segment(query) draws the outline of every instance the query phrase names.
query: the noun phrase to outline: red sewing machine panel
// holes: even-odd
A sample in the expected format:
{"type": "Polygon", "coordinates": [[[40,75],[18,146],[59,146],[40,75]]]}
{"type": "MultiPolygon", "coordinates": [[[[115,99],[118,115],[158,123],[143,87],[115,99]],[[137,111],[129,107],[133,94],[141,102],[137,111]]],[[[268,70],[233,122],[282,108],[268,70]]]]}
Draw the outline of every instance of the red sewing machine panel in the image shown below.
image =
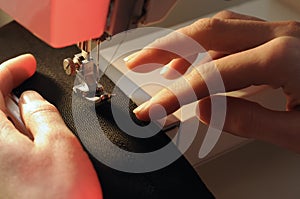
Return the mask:
{"type": "Polygon", "coordinates": [[[101,36],[105,29],[106,21],[110,0],[0,0],[0,8],[12,17],[18,22],[25,27],[35,35],[53,47],[63,47],[74,44],[78,42],[87,40],[101,36]]]}

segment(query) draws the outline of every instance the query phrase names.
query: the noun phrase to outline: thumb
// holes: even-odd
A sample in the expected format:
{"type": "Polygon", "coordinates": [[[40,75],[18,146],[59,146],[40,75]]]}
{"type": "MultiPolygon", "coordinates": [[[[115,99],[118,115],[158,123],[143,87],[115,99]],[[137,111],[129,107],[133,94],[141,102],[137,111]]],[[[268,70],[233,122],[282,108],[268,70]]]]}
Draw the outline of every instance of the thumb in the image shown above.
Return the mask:
{"type": "MultiPolygon", "coordinates": [[[[227,132],[238,136],[260,140],[272,143],[282,147],[290,149],[296,152],[300,153],[300,136],[299,132],[300,126],[300,112],[296,111],[275,111],[267,109],[256,103],[244,99],[229,97],[227,97],[227,104],[226,115],[223,130],[227,132]]],[[[215,98],[226,97],[224,96],[212,96],[199,101],[199,118],[203,123],[209,124],[211,120],[211,98],[215,98]]]]}
{"type": "Polygon", "coordinates": [[[35,91],[26,91],[21,95],[19,103],[20,108],[22,117],[26,127],[32,134],[34,138],[34,142],[41,144],[46,144],[57,139],[68,136],[74,136],[71,132],[66,126],[58,111],[55,106],[51,104],[35,91]]]}

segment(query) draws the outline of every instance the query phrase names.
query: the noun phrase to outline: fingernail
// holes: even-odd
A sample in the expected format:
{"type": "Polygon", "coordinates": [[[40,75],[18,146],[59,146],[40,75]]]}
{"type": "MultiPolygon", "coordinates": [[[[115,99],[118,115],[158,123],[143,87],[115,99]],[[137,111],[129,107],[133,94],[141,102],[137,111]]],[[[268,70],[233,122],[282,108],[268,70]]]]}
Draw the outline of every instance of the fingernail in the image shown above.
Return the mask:
{"type": "Polygon", "coordinates": [[[160,70],[160,76],[161,74],[164,78],[172,80],[172,79],[176,79],[180,77],[181,75],[178,71],[171,67],[172,63],[172,61],[170,62],[162,68],[161,72],[160,70]]]}
{"type": "Polygon", "coordinates": [[[165,65],[162,69],[161,68],[160,75],[164,75],[168,72],[169,68],[169,64],[165,65]]]}
{"type": "Polygon", "coordinates": [[[143,104],[135,109],[133,111],[138,119],[142,120],[143,121],[148,121],[152,120],[152,121],[160,119],[166,117],[167,115],[165,108],[162,105],[158,104],[148,101],[143,104]]]}
{"type": "Polygon", "coordinates": [[[133,110],[133,113],[137,115],[138,114],[142,111],[148,106],[149,106],[149,101],[148,101],[144,103],[139,106],[133,110]]]}
{"type": "Polygon", "coordinates": [[[128,62],[134,58],[139,54],[139,50],[138,52],[136,52],[132,54],[131,54],[123,59],[124,62],[128,62]]]}
{"type": "Polygon", "coordinates": [[[29,103],[33,101],[44,100],[44,99],[41,95],[34,91],[27,91],[23,93],[20,98],[20,103],[24,103],[25,104],[29,103]]]}

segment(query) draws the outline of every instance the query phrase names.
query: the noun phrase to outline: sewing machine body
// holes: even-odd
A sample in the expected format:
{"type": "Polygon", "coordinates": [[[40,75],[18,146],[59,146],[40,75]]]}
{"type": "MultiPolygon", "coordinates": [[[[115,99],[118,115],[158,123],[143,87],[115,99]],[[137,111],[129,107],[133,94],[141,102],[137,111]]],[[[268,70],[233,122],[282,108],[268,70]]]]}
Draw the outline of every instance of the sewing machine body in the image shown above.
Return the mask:
{"type": "MultiPolygon", "coordinates": [[[[128,26],[114,26],[119,28],[112,29],[112,26],[107,26],[107,16],[113,16],[117,17],[119,12],[109,15],[111,3],[119,3],[123,1],[96,0],[80,1],[75,2],[70,0],[60,1],[51,0],[45,1],[26,0],[18,1],[18,7],[15,6],[16,0],[8,1],[0,0],[0,7],[15,19],[30,30],[37,36],[55,47],[61,47],[96,38],[98,38],[106,31],[111,34],[115,34],[128,29],[128,26]],[[85,14],[81,14],[84,10],[85,14]],[[98,11],[101,7],[101,12],[98,11]]],[[[277,20],[294,19],[299,16],[288,8],[295,1],[291,0],[266,0],[261,3],[261,1],[252,1],[229,9],[234,11],[257,16],[269,20],[277,20]],[[279,9],[283,16],[278,15],[279,9]]],[[[206,127],[201,123],[194,143],[186,154],[192,164],[196,165],[240,146],[250,141],[249,140],[236,137],[226,133],[222,134],[220,139],[213,151],[205,158],[200,161],[198,157],[199,147],[205,135],[206,127]]],[[[273,90],[268,88],[255,87],[231,93],[231,95],[238,97],[242,97],[259,102],[267,107],[280,110],[284,109],[285,103],[284,97],[279,90],[273,90]]],[[[179,121],[191,126],[199,122],[195,115],[195,108],[196,102],[183,107],[191,114],[181,115],[179,111],[170,116],[168,122],[171,124],[179,121]]],[[[111,79],[116,83],[123,76],[129,72],[120,58],[108,68],[99,68],[111,79]]],[[[109,66],[118,44],[118,38],[114,38],[110,41],[105,41],[102,46],[100,54],[103,62],[102,66],[109,66]]],[[[155,94],[159,88],[155,87],[147,86],[134,96],[130,96],[138,105],[155,94]]],[[[150,42],[163,35],[158,31],[153,31],[139,37],[137,39],[150,42]]],[[[139,85],[143,79],[136,79],[126,75],[128,82],[127,87],[139,85]]],[[[158,20],[158,18],[153,18],[148,16],[143,18],[145,23],[150,23],[158,20]]],[[[169,9],[173,6],[175,1],[169,1],[166,6],[160,6],[169,9]]],[[[171,28],[175,29],[189,24],[193,21],[189,21],[171,28]]],[[[153,82],[158,76],[158,70],[154,74],[150,74],[153,82]]],[[[127,45],[132,45],[133,39],[127,41],[123,47],[127,45]]],[[[154,5],[161,5],[152,0],[152,7],[147,7],[153,9],[154,5]]],[[[96,50],[91,48],[93,57],[96,57],[96,50]]],[[[164,15],[160,13],[159,18],[162,19],[164,15]]],[[[169,132],[171,138],[173,132],[169,132]]],[[[209,17],[214,14],[206,15],[209,17]]],[[[126,86],[124,91],[126,94],[126,86]]],[[[132,2],[137,4],[137,1],[132,2]]]]}
{"type": "Polygon", "coordinates": [[[136,26],[140,23],[147,24],[161,20],[167,14],[169,9],[175,4],[176,0],[159,1],[155,0],[146,1],[142,0],[128,0],[124,1],[120,0],[49,0],[42,1],[36,0],[21,0],[23,1],[14,0],[8,1],[4,0],[0,0],[0,7],[17,21],[38,37],[50,45],[57,48],[67,46],[81,42],[101,37],[105,32],[112,35],[136,26]]]}

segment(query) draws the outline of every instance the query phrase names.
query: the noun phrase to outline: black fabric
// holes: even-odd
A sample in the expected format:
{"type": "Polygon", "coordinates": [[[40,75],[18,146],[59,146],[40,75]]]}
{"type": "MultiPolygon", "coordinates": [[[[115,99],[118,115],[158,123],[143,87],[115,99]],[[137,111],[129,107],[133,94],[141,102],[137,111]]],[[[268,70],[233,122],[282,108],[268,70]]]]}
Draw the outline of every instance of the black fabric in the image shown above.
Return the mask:
{"type": "MultiPolygon", "coordinates": [[[[36,90],[45,98],[57,107],[68,127],[78,136],[74,123],[72,115],[72,89],[74,81],[74,77],[66,76],[62,67],[62,60],[79,52],[78,48],[74,46],[61,49],[54,49],[48,46],[15,22],[13,22],[0,29],[0,62],[4,61],[8,59],[24,53],[31,53],[36,57],[38,65],[36,74],[14,91],[18,96],[25,90],[36,90]]],[[[157,171],[137,174],[122,172],[111,168],[101,163],[87,151],[101,182],[104,198],[142,198],[146,199],[165,198],[214,198],[213,196],[203,183],[186,159],[182,156],[176,161],[170,165],[157,171]]],[[[98,121],[109,140],[123,149],[130,151],[137,152],[152,151],[161,147],[171,140],[164,133],[160,133],[148,139],[140,139],[132,137],[121,131],[114,122],[109,104],[104,104],[96,108],[98,121]]],[[[127,97],[118,89],[114,92],[116,95],[116,105],[121,114],[130,111],[136,106],[131,102],[128,106],[127,97]]],[[[75,110],[83,110],[88,115],[90,111],[95,110],[93,105],[80,97],[74,99],[77,107],[75,110]]],[[[87,142],[94,145],[97,135],[97,129],[87,128],[87,132],[82,135],[87,142]]],[[[117,152],[101,146],[91,146],[97,148],[109,158],[119,157],[117,152]]],[[[114,85],[105,75],[101,80],[103,85],[109,90],[113,89],[114,85]]],[[[89,123],[89,117],[83,117],[81,122],[85,125],[89,123]]],[[[131,116],[139,125],[146,125],[138,121],[132,113],[131,116]]]]}

